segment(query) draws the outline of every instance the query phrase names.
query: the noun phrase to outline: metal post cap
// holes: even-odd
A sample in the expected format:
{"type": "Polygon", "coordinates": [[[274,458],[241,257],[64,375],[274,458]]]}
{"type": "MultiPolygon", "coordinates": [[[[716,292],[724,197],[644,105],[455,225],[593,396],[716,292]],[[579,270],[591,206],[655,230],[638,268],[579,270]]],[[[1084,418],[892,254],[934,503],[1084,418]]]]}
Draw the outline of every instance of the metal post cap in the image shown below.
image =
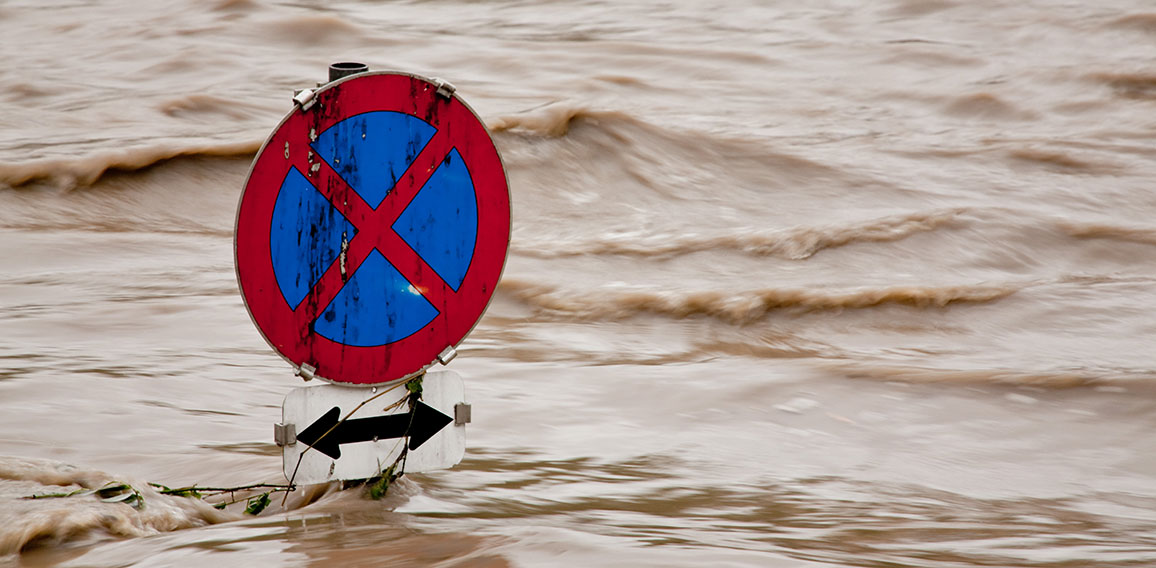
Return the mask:
{"type": "Polygon", "coordinates": [[[328,78],[329,82],[335,81],[344,77],[369,71],[367,64],[356,62],[337,62],[329,66],[328,78]]]}

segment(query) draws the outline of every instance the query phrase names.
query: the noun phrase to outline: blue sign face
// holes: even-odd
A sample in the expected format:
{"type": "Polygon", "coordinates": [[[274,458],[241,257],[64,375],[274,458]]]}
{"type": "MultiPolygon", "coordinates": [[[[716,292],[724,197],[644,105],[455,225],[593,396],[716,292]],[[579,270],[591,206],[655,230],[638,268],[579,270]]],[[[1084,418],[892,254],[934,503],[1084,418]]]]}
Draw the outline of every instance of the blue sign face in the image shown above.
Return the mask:
{"type": "Polygon", "coordinates": [[[440,314],[438,298],[421,282],[411,282],[391,260],[396,252],[375,242],[360,259],[347,254],[354,239],[362,232],[380,233],[382,222],[408,246],[451,291],[458,292],[473,259],[478,229],[478,209],[475,187],[465,163],[457,149],[450,150],[400,212],[381,210],[391,192],[437,132],[430,124],[415,116],[395,111],[374,111],[347,117],[317,135],[310,147],[345,183],[367,207],[379,214],[355,220],[342,214],[347,204],[331,202],[306,174],[292,167],[284,178],[273,209],[269,240],[273,272],[283,299],[291,310],[297,311],[326,272],[335,267],[341,271],[343,284],[330,303],[320,309],[312,325],[314,333],[334,342],[355,347],[383,346],[402,340],[427,326],[440,314]]]}

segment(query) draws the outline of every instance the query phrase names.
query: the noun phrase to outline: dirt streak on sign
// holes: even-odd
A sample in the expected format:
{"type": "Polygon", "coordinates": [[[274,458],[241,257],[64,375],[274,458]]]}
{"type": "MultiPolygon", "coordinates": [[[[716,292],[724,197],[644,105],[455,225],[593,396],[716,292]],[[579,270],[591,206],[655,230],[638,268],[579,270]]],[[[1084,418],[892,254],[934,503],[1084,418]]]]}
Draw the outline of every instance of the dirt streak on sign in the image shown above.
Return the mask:
{"type": "Polygon", "coordinates": [[[338,383],[359,385],[383,383],[412,376],[427,368],[447,347],[456,346],[475,325],[491,298],[504,265],[510,231],[510,206],[507,180],[499,154],[483,124],[465,103],[426,78],[396,73],[365,73],[330,83],[285,118],[257,154],[241,197],[236,226],[236,265],[242,296],[257,327],[276,350],[297,367],[308,366],[316,376],[338,383]]]}

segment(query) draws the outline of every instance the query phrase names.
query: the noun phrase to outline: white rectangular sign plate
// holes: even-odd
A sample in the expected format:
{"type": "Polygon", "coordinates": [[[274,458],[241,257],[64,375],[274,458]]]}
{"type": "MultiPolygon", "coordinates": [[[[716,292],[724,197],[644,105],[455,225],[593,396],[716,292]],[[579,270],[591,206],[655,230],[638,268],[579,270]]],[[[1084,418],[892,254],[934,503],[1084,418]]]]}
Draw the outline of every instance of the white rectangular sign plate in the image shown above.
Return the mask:
{"type": "Polygon", "coordinates": [[[375,389],[327,385],[296,389],[286,396],[283,406],[283,424],[295,426],[296,442],[283,447],[283,462],[286,478],[297,484],[312,484],[338,480],[366,479],[376,476],[395,462],[406,446],[410,448],[406,457],[404,471],[414,473],[452,467],[463,459],[465,450],[465,425],[455,423],[455,405],[465,404],[463,380],[455,372],[442,370],[429,372],[423,377],[421,402],[412,413],[408,403],[402,400],[410,393],[402,385],[368,403],[350,415],[361,404],[392,385],[375,389]]]}

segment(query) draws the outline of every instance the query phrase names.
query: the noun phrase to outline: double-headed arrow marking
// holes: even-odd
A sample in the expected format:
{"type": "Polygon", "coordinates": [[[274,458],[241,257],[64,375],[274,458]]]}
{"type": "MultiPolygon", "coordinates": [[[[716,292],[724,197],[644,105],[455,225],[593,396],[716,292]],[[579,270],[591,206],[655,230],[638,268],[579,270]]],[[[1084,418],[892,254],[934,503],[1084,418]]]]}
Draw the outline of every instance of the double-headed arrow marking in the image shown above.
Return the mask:
{"type": "Polygon", "coordinates": [[[408,435],[408,450],[415,450],[453,421],[451,417],[419,401],[411,413],[404,413],[340,421],[341,409],[335,406],[299,434],[297,439],[335,460],[341,457],[340,445],[346,444],[404,437],[408,435]]]}

